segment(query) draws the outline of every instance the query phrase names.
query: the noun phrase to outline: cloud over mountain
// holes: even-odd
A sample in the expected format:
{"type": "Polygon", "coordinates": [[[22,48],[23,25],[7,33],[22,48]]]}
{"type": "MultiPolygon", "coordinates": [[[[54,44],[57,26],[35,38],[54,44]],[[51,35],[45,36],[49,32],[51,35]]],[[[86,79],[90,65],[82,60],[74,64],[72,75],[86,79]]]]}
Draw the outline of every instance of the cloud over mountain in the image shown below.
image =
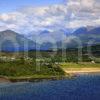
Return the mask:
{"type": "Polygon", "coordinates": [[[41,7],[23,7],[15,11],[7,13],[1,13],[0,16],[0,30],[11,29],[18,32],[23,33],[28,33],[32,31],[48,30],[52,31],[61,29],[72,28],[77,28],[83,26],[91,26],[89,25],[96,26],[100,26],[100,0],[64,0],[66,1],[62,4],[49,6],[41,7]]]}

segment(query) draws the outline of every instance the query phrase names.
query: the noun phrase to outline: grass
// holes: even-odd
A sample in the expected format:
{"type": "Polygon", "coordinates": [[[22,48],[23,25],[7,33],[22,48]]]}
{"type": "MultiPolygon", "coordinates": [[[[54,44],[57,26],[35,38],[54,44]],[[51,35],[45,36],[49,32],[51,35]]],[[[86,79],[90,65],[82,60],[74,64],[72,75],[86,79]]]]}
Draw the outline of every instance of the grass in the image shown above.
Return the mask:
{"type": "Polygon", "coordinates": [[[6,76],[10,78],[14,78],[12,77],[17,78],[21,77],[19,78],[25,78],[25,77],[29,78],[27,77],[37,78],[41,78],[46,77],[44,78],[48,77],[48,78],[50,77],[57,76],[57,77],[65,75],[64,74],[64,73],[62,69],[59,68],[61,67],[56,67],[51,64],[47,65],[43,64],[40,65],[40,71],[36,71],[36,63],[33,61],[29,62],[29,61],[24,62],[22,61],[14,61],[10,62],[0,62],[0,76],[6,76]]]}
{"type": "Polygon", "coordinates": [[[62,63],[59,65],[63,68],[92,68],[90,67],[94,68],[92,67],[96,68],[100,68],[100,63],[95,63],[95,64],[87,62],[82,62],[84,63],[62,63]]]}

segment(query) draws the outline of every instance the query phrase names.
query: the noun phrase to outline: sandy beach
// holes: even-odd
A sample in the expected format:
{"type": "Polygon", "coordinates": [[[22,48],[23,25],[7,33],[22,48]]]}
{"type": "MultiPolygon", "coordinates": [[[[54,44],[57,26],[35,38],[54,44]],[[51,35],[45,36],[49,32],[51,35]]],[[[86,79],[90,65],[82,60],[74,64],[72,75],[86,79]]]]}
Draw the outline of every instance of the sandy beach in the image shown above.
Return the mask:
{"type": "Polygon", "coordinates": [[[99,75],[100,71],[100,68],[63,68],[63,69],[66,73],[73,74],[85,74],[98,73],[99,75]]]}

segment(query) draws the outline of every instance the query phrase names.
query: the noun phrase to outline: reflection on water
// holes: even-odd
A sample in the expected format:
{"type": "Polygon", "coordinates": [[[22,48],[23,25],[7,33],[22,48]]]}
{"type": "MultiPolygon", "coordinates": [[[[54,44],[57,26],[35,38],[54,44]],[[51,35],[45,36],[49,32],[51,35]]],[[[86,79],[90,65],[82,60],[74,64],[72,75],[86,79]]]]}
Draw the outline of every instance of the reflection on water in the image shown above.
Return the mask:
{"type": "Polygon", "coordinates": [[[0,84],[0,100],[100,100],[100,75],[84,75],[80,76],[76,77],[78,78],[67,80],[53,81],[47,82],[31,83],[26,82],[22,83],[10,83],[0,84]]]}

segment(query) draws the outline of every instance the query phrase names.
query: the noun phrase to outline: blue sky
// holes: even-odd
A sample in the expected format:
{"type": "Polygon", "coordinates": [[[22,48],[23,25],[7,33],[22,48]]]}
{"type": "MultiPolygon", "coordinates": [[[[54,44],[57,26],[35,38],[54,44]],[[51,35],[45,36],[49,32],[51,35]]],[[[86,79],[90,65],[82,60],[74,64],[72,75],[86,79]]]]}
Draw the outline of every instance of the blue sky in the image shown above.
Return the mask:
{"type": "Polygon", "coordinates": [[[44,6],[56,4],[60,4],[63,3],[63,0],[0,0],[0,12],[8,12],[18,9],[19,7],[28,6],[44,6]]]}

